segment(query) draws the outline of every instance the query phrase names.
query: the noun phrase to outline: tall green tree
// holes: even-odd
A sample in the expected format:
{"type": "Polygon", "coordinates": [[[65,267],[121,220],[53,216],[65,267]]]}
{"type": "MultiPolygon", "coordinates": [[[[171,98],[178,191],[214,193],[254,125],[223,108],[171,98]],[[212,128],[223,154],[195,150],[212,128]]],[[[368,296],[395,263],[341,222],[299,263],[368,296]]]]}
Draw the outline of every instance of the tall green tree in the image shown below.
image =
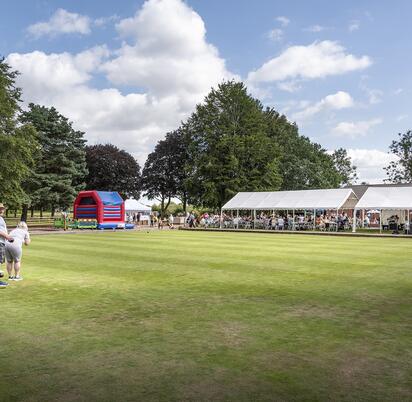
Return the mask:
{"type": "Polygon", "coordinates": [[[18,72],[12,70],[10,66],[2,59],[0,59],[0,184],[0,200],[12,206],[17,207],[29,201],[29,195],[24,190],[22,186],[23,181],[31,174],[31,168],[34,162],[33,158],[38,149],[38,144],[36,140],[36,133],[34,127],[29,124],[21,124],[19,117],[21,97],[21,89],[15,86],[15,82],[18,72]]]}
{"type": "Polygon", "coordinates": [[[35,163],[34,172],[26,182],[25,187],[30,193],[37,204],[41,209],[50,208],[53,214],[57,208],[65,209],[71,205],[77,193],[85,187],[85,179],[87,171],[84,133],[73,128],[71,122],[53,107],[49,108],[40,105],[30,104],[28,110],[22,113],[22,121],[33,125],[37,132],[38,141],[40,145],[40,151],[35,163]]]}
{"type": "Polygon", "coordinates": [[[332,157],[334,165],[340,176],[340,185],[349,185],[354,183],[358,179],[357,170],[356,166],[353,165],[351,159],[347,154],[347,150],[343,148],[339,148],[332,153],[332,157]]]}
{"type": "Polygon", "coordinates": [[[389,151],[395,156],[395,160],[391,162],[385,169],[386,171],[387,177],[386,181],[393,183],[408,183],[412,182],[412,131],[408,130],[407,132],[398,134],[398,140],[394,140],[389,147],[389,151]]]}
{"type": "Polygon", "coordinates": [[[333,158],[321,145],[311,142],[310,139],[299,134],[297,125],[289,122],[285,116],[280,114],[272,108],[267,108],[264,113],[268,126],[268,135],[273,139],[280,149],[279,169],[282,179],[281,190],[292,190],[326,188],[336,188],[340,186],[342,178],[336,166],[333,158]]]}
{"type": "Polygon", "coordinates": [[[209,93],[202,104],[197,105],[195,113],[190,117],[186,125],[186,130],[189,136],[189,153],[192,159],[192,169],[188,186],[192,200],[198,205],[202,205],[217,209],[221,208],[226,201],[239,191],[251,191],[276,190],[281,186],[281,179],[278,166],[279,149],[276,143],[267,136],[267,125],[263,112],[263,108],[260,102],[249,95],[244,84],[239,82],[229,81],[221,84],[209,93]]]}
{"type": "Polygon", "coordinates": [[[160,202],[161,216],[163,217],[173,197],[177,197],[182,196],[184,190],[185,180],[184,173],[181,169],[185,168],[181,158],[182,144],[182,138],[180,132],[177,131],[167,134],[165,139],[158,142],[153,152],[149,154],[142,172],[142,189],[145,195],[150,199],[155,199],[160,202]]]}
{"type": "Polygon", "coordinates": [[[110,144],[99,144],[86,147],[86,159],[88,174],[86,177],[86,188],[92,190],[118,191],[123,198],[134,197],[136,200],[140,198],[140,184],[141,179],[140,172],[140,167],[138,163],[131,154],[110,144]]]}

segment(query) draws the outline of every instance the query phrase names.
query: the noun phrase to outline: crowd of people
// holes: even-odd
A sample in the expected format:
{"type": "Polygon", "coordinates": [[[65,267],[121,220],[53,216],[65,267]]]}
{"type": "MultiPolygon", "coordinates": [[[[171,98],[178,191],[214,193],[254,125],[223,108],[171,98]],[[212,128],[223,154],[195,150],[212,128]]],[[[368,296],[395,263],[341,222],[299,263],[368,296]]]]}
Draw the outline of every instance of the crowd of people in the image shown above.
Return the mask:
{"type": "MultiPolygon", "coordinates": [[[[19,222],[16,228],[8,232],[7,226],[4,220],[5,206],[0,202],[0,276],[2,279],[5,275],[1,269],[2,264],[6,263],[8,278],[9,281],[20,281],[23,279],[21,275],[21,262],[23,249],[23,245],[29,245],[31,240],[26,222],[19,222]]],[[[0,283],[0,288],[4,288],[8,286],[8,282],[1,280],[0,283]]]]}
{"type": "Polygon", "coordinates": [[[224,214],[222,218],[222,226],[226,228],[233,228],[279,230],[318,230],[325,231],[349,229],[352,223],[352,219],[344,212],[338,214],[334,213],[325,212],[314,215],[302,213],[296,215],[273,213],[272,214],[262,213],[257,214],[255,219],[252,215],[243,215],[234,217],[231,215],[224,214]]]}

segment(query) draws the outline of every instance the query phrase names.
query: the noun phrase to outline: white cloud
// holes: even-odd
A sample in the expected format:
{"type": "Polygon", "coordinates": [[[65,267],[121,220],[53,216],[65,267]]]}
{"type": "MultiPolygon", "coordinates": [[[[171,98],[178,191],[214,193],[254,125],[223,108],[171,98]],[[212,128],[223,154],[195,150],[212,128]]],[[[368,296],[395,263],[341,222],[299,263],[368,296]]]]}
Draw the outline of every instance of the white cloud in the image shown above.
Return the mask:
{"type": "Polygon", "coordinates": [[[217,49],[206,41],[204,23],[200,17],[181,0],[148,0],[135,16],[119,22],[117,29],[122,36],[127,39],[117,51],[111,52],[104,46],[99,46],[77,54],[64,53],[56,54],[47,54],[37,51],[25,54],[12,54],[7,57],[7,62],[22,73],[18,79],[18,85],[22,87],[25,103],[32,102],[55,107],[63,114],[73,121],[76,128],[86,131],[86,136],[91,143],[110,142],[132,153],[142,162],[158,140],[168,131],[175,129],[190,114],[211,88],[223,80],[234,76],[225,68],[225,62],[219,55],[217,49]],[[100,89],[93,87],[94,78],[103,72],[113,84],[125,84],[131,93],[123,94],[116,86],[100,89]]]}
{"type": "Polygon", "coordinates": [[[404,120],[408,118],[409,116],[407,114],[404,114],[400,115],[396,117],[396,121],[398,121],[399,122],[404,120]]]}
{"type": "Polygon", "coordinates": [[[378,183],[382,183],[386,176],[386,172],[382,169],[387,166],[388,166],[391,161],[395,161],[396,157],[392,154],[376,149],[348,149],[348,156],[352,159],[352,163],[357,167],[359,178],[359,182],[378,183]]]}
{"type": "Polygon", "coordinates": [[[61,34],[69,34],[76,33],[85,35],[90,33],[90,24],[91,22],[89,17],[75,13],[72,13],[60,8],[54,13],[48,21],[36,23],[27,28],[28,33],[32,35],[36,38],[43,36],[55,36],[61,34]]]}
{"type": "Polygon", "coordinates": [[[275,19],[281,24],[281,26],[285,27],[290,24],[290,19],[284,16],[280,16],[275,19]]]}
{"type": "MultiPolygon", "coordinates": [[[[361,81],[360,88],[366,95],[368,99],[368,103],[373,105],[382,102],[382,98],[384,94],[382,90],[376,89],[372,89],[370,88],[362,82],[361,81]]],[[[366,76],[365,78],[364,76],[363,81],[366,80],[366,76]]]]}
{"type": "Polygon", "coordinates": [[[108,17],[101,17],[94,20],[93,23],[95,26],[100,27],[104,26],[115,21],[118,21],[120,17],[115,14],[108,17]]]}
{"type": "Polygon", "coordinates": [[[255,71],[249,73],[248,77],[248,81],[255,84],[259,83],[290,80],[291,79],[311,79],[320,78],[332,75],[338,75],[358,70],[362,70],[370,66],[372,62],[368,56],[357,57],[351,54],[346,53],[345,48],[336,42],[330,41],[323,41],[321,42],[315,42],[307,46],[292,46],[283,51],[279,56],[272,59],[265,63],[255,71]]]}
{"type": "Polygon", "coordinates": [[[376,104],[382,102],[383,92],[383,91],[376,89],[370,89],[366,92],[368,92],[369,102],[371,104],[376,104]]]}
{"type": "Polygon", "coordinates": [[[348,28],[349,32],[353,32],[357,30],[359,30],[360,26],[360,21],[358,20],[352,20],[349,24],[348,28]]]}
{"type": "Polygon", "coordinates": [[[404,93],[404,89],[403,88],[399,88],[395,90],[393,94],[396,95],[398,95],[402,93],[403,91],[404,93]]]}
{"type": "Polygon", "coordinates": [[[360,137],[367,135],[372,128],[382,123],[382,118],[370,119],[372,120],[353,122],[340,122],[332,131],[337,135],[342,136],[346,136],[351,138],[355,138],[360,137]]]}
{"type": "Polygon", "coordinates": [[[283,33],[282,29],[271,29],[273,30],[269,31],[267,35],[269,39],[273,40],[274,41],[281,41],[283,38],[283,33]]]}
{"type": "Polygon", "coordinates": [[[341,110],[339,109],[349,108],[354,106],[354,101],[350,94],[346,92],[342,91],[338,91],[337,93],[329,95],[317,102],[307,107],[301,111],[293,115],[294,120],[300,120],[308,118],[322,111],[327,110],[341,110]]]}
{"type": "Polygon", "coordinates": [[[110,81],[115,84],[123,84],[146,88],[158,96],[177,94],[184,96],[189,100],[190,105],[199,100],[199,96],[206,94],[211,86],[226,78],[232,78],[234,75],[227,71],[224,60],[219,57],[217,48],[206,42],[206,31],[203,21],[200,16],[180,0],[151,0],[146,2],[134,17],[122,20],[117,25],[117,29],[120,35],[126,38],[131,38],[132,44],[125,43],[117,53],[117,57],[107,62],[102,68],[107,74],[110,81]]]}
{"type": "Polygon", "coordinates": [[[290,80],[292,81],[284,81],[277,84],[277,87],[282,90],[288,92],[293,93],[301,89],[301,86],[299,82],[295,80],[290,80]]]}
{"type": "Polygon", "coordinates": [[[321,32],[327,29],[326,27],[319,25],[313,25],[303,30],[310,32],[316,33],[321,32]]]}

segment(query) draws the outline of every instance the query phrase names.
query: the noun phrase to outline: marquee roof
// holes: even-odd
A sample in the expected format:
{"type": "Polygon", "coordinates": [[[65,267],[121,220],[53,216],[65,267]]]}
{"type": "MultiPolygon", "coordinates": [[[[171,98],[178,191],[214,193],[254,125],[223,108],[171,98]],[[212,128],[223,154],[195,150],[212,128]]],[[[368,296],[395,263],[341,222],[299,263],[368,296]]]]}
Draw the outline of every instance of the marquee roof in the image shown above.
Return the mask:
{"type": "Polygon", "coordinates": [[[241,192],[237,194],[229,201],[224,205],[222,209],[229,210],[277,210],[296,209],[300,210],[307,209],[340,209],[345,208],[350,209],[354,208],[358,200],[352,189],[324,189],[322,190],[277,191],[275,192],[241,192]]]}
{"type": "Polygon", "coordinates": [[[412,187],[395,187],[392,186],[388,187],[369,187],[356,206],[357,209],[412,209],[412,187]]]}
{"type": "Polygon", "coordinates": [[[125,208],[126,212],[151,212],[151,207],[149,206],[147,206],[136,200],[132,198],[133,199],[127,199],[125,202],[125,208]]]}

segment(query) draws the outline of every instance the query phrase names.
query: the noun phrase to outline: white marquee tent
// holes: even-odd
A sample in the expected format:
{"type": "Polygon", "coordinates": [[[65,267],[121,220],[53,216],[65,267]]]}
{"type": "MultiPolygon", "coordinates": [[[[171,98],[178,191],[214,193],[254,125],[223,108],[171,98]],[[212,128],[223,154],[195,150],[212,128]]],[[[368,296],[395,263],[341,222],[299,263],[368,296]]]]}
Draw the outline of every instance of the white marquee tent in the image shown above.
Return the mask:
{"type": "Polygon", "coordinates": [[[126,214],[129,213],[141,213],[150,214],[151,210],[151,206],[147,206],[136,200],[132,198],[133,199],[127,199],[125,202],[125,210],[126,214]]]}
{"type": "Polygon", "coordinates": [[[352,189],[324,189],[322,190],[309,190],[287,191],[265,192],[241,192],[236,195],[222,207],[222,210],[325,210],[354,209],[358,200],[352,189]]]}
{"type": "Polygon", "coordinates": [[[361,198],[356,206],[356,209],[375,209],[379,210],[386,209],[398,209],[405,210],[412,209],[412,187],[394,187],[369,187],[361,198]]]}
{"type": "MultiPolygon", "coordinates": [[[[410,210],[412,210],[412,187],[403,187],[390,186],[386,187],[369,187],[356,205],[355,214],[357,210],[368,210],[370,209],[382,211],[388,210],[393,211],[407,212],[407,221],[409,225],[409,218],[410,210]]],[[[356,228],[354,223],[353,228],[354,233],[356,228]]],[[[382,229],[382,217],[380,223],[382,229]]]]}

